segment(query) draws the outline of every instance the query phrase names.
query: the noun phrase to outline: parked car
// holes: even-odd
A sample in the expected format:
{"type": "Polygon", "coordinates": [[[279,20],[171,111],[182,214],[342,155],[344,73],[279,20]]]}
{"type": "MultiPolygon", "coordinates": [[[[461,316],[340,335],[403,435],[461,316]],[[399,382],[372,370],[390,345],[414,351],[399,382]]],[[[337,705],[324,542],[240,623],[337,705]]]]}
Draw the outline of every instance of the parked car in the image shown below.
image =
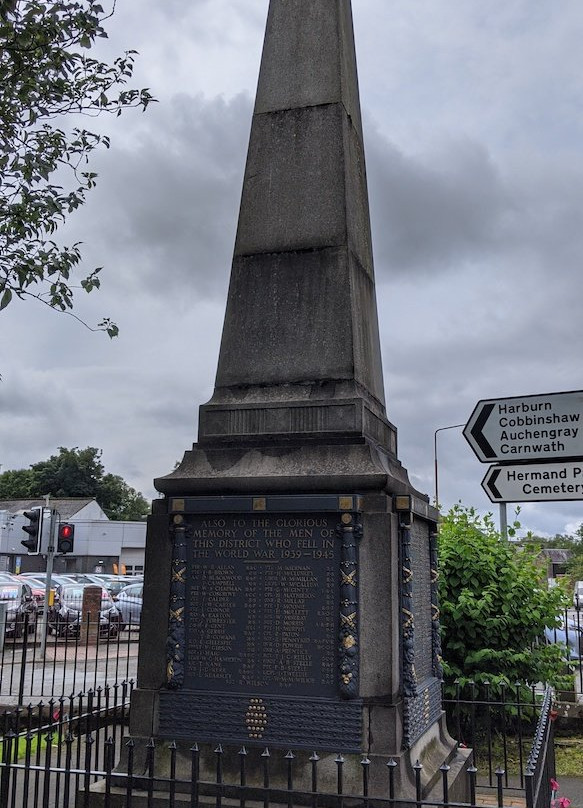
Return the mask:
{"type": "Polygon", "coordinates": [[[120,612],[120,621],[121,619],[120,629],[123,630],[127,627],[132,625],[139,626],[141,617],[143,594],[143,582],[127,585],[119,592],[116,603],[117,607],[120,612]]]}
{"type": "MultiPolygon", "coordinates": [[[[28,573],[23,573],[16,577],[19,581],[28,583],[31,588],[38,607],[39,615],[44,612],[45,601],[46,581],[47,576],[46,572],[39,572],[34,574],[28,573]]],[[[56,591],[59,586],[75,583],[74,581],[65,576],[54,573],[51,577],[51,589],[56,591]]]]}
{"type": "Polygon", "coordinates": [[[573,603],[575,608],[579,608],[583,610],[583,581],[577,581],[575,584],[573,599],[573,603]]]}
{"type": "Polygon", "coordinates": [[[84,584],[95,584],[97,583],[92,575],[88,573],[67,573],[66,577],[77,583],[84,584]]]}
{"type": "Polygon", "coordinates": [[[82,577],[89,580],[82,582],[92,582],[105,588],[110,594],[115,601],[119,592],[122,588],[139,579],[131,578],[127,576],[105,573],[83,573],[82,577]]]}
{"type": "Polygon", "coordinates": [[[30,587],[38,608],[38,613],[40,614],[44,611],[45,589],[45,582],[38,579],[26,576],[16,576],[19,582],[28,584],[30,587]]]}
{"type": "Polygon", "coordinates": [[[112,575],[105,580],[104,583],[105,588],[109,591],[113,599],[117,600],[119,593],[122,589],[128,585],[129,581],[127,577],[123,576],[114,576],[112,575]]]}
{"type": "Polygon", "coordinates": [[[28,633],[33,633],[36,627],[38,608],[30,586],[26,583],[20,583],[16,581],[10,582],[2,581],[0,585],[0,602],[7,604],[6,613],[5,634],[16,637],[23,637],[26,616],[28,616],[28,633]]]}
{"type": "Polygon", "coordinates": [[[583,659],[583,625],[578,625],[575,620],[569,619],[566,628],[564,622],[559,626],[545,629],[545,636],[548,643],[557,643],[563,645],[568,653],[568,658],[572,660],[583,659]]]}
{"type": "MultiPolygon", "coordinates": [[[[52,573],[51,578],[51,584],[70,584],[75,583],[75,580],[66,575],[58,573],[52,573]]],[[[20,579],[26,579],[31,578],[44,584],[47,577],[47,573],[43,571],[41,571],[34,573],[21,573],[19,576],[20,579]]]]}
{"type": "MultiPolygon", "coordinates": [[[[73,583],[58,586],[54,605],[48,609],[47,620],[50,631],[58,636],[78,636],[82,619],[82,608],[84,592],[88,585],[73,583]]],[[[101,603],[99,621],[99,636],[112,638],[116,637],[119,631],[120,614],[107,590],[101,589],[101,603]]]]}

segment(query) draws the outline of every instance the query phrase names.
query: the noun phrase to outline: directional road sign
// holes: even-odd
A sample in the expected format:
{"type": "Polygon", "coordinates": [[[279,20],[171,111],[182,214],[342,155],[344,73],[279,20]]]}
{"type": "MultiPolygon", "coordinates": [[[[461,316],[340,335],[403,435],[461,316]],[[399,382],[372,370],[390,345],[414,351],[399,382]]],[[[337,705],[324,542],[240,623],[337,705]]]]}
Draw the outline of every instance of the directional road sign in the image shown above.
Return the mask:
{"type": "Polygon", "coordinates": [[[561,500],[583,500],[583,461],[581,462],[566,462],[542,464],[500,465],[491,466],[482,482],[483,487],[492,502],[521,502],[561,500]]]}
{"type": "Polygon", "coordinates": [[[479,401],[464,429],[463,434],[481,462],[495,462],[506,463],[546,461],[583,458],[583,391],[565,392],[479,401]]]}

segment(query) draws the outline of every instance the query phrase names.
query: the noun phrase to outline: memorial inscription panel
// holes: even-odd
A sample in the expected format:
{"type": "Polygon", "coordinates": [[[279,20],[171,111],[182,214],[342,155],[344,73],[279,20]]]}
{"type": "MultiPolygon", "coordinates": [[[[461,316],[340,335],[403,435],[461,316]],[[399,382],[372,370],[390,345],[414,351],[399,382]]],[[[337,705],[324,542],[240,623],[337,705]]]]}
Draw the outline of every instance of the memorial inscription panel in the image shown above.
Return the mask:
{"type": "Polygon", "coordinates": [[[188,515],[187,546],[185,687],[199,690],[256,693],[293,696],[305,694],[322,697],[336,697],[338,693],[338,667],[337,658],[341,545],[336,528],[339,517],[333,513],[290,513],[188,515]]]}

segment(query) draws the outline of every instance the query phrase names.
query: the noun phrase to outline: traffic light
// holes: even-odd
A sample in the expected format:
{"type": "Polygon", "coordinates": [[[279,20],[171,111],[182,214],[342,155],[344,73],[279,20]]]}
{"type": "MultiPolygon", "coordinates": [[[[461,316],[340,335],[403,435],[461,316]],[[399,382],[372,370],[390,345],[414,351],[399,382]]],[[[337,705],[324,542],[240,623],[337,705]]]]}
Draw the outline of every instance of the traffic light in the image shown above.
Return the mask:
{"type": "Polygon", "coordinates": [[[69,553],[73,551],[74,545],[74,539],[75,525],[68,523],[59,523],[57,542],[57,553],[69,553]]]}
{"type": "Polygon", "coordinates": [[[30,537],[20,542],[27,548],[27,554],[38,554],[40,551],[40,546],[42,533],[43,515],[43,508],[38,506],[24,512],[24,517],[29,520],[29,524],[22,526],[22,530],[26,532],[30,537]]]}

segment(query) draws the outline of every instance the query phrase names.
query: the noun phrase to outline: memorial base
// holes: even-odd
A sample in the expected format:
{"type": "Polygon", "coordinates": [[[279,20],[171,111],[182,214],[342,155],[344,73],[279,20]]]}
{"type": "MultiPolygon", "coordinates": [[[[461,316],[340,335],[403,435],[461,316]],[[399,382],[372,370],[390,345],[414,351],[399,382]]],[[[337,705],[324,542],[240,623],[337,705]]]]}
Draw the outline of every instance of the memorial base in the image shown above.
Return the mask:
{"type": "MultiPolygon", "coordinates": [[[[442,767],[448,766],[448,802],[469,802],[467,772],[472,750],[456,748],[441,719],[413,748],[390,757],[374,754],[322,753],[316,757],[314,752],[270,748],[268,756],[264,747],[244,747],[244,800],[247,808],[263,808],[268,795],[270,806],[314,805],[314,790],[318,796],[318,805],[327,808],[345,807],[362,799],[365,788],[370,798],[389,799],[390,789],[389,760],[392,768],[394,793],[399,800],[416,800],[415,766],[421,764],[420,783],[422,801],[438,805],[443,802],[442,767]],[[341,780],[342,802],[339,797],[339,775],[341,780]]],[[[198,805],[216,805],[219,792],[222,806],[241,806],[241,783],[242,759],[241,749],[208,744],[197,745],[196,756],[190,744],[179,742],[175,744],[156,744],[154,755],[155,765],[150,764],[152,749],[150,740],[133,738],[131,767],[132,775],[132,807],[168,805],[170,790],[178,803],[190,804],[194,793],[198,805]],[[194,788],[192,776],[194,769],[198,774],[194,788]],[[154,781],[147,775],[153,773],[154,781]]],[[[111,777],[109,806],[123,808],[127,805],[128,746],[124,746],[121,762],[111,777]]],[[[78,793],[78,805],[103,806],[105,781],[91,786],[88,802],[83,791],[78,793]]]]}
{"type": "MultiPolygon", "coordinates": [[[[142,615],[137,689],[131,695],[130,734],[134,741],[134,788],[147,791],[147,743],[154,738],[156,750],[155,777],[168,778],[171,764],[170,744],[176,741],[176,792],[190,800],[193,743],[199,744],[200,800],[216,798],[217,749],[221,748],[221,782],[239,784],[242,747],[245,751],[246,804],[264,801],[265,749],[269,749],[270,804],[288,803],[289,749],[293,749],[293,805],[312,803],[313,751],[317,752],[318,805],[336,805],[340,756],[343,794],[361,796],[365,776],[370,796],[389,796],[389,761],[393,759],[395,796],[407,799],[416,797],[415,763],[423,764],[418,777],[423,794],[437,803],[442,795],[442,765],[449,766],[450,799],[466,800],[468,750],[459,750],[446,731],[441,705],[435,537],[437,513],[409,483],[403,466],[372,442],[364,442],[294,448],[208,451],[196,446],[179,469],[163,481],[166,497],[156,502],[149,522],[146,552],[146,590],[142,615]],[[297,470],[300,465],[312,471],[300,481],[297,470]],[[170,603],[169,617],[164,620],[159,606],[170,603]],[[252,453],[256,479],[245,464],[252,453]]],[[[224,800],[240,798],[236,789],[223,791],[224,800]]],[[[166,787],[158,804],[168,804],[166,787]]]]}

